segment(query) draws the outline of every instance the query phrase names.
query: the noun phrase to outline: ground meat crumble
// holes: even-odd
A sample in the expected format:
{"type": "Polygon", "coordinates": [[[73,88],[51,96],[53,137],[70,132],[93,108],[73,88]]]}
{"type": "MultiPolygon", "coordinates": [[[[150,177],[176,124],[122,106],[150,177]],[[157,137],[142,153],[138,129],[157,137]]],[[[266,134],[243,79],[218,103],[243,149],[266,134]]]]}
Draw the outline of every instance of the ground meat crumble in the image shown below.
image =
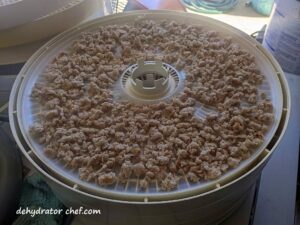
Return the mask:
{"type": "Polygon", "coordinates": [[[220,37],[218,33],[196,25],[186,25],[171,21],[156,22],[149,20],[144,20],[131,25],[113,25],[101,27],[96,31],[83,34],[70,48],[58,55],[42,74],[46,82],[36,84],[32,91],[32,98],[42,106],[37,122],[30,128],[33,137],[45,146],[45,153],[51,158],[60,160],[67,168],[77,169],[80,179],[96,183],[102,186],[125,182],[131,178],[139,178],[139,189],[145,190],[153,181],[157,182],[161,190],[169,191],[177,188],[179,180],[185,176],[191,182],[216,179],[230,169],[236,167],[263,143],[265,134],[273,120],[273,105],[266,95],[258,91],[258,86],[265,80],[256,65],[254,57],[240,47],[229,38],[220,37]],[[132,64],[136,63],[138,59],[151,60],[159,59],[186,73],[185,88],[179,95],[168,101],[142,105],[129,101],[115,101],[112,92],[115,83],[126,68],[132,64]],[[214,109],[215,113],[203,118],[195,117],[197,105],[214,109]]]}

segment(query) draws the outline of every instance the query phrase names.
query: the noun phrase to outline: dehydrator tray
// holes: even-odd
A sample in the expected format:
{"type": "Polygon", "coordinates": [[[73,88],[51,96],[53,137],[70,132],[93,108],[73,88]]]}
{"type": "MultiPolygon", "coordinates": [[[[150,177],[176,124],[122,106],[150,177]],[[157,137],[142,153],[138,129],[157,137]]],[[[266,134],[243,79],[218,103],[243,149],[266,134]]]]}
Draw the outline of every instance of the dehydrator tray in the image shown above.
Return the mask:
{"type": "MultiPolygon", "coordinates": [[[[131,201],[157,201],[170,200],[193,196],[199,194],[218,188],[231,181],[237,178],[251,167],[264,151],[268,151],[267,146],[273,137],[278,127],[280,121],[283,108],[283,99],[281,85],[279,79],[280,71],[273,59],[260,44],[250,37],[242,32],[234,28],[220,22],[204,17],[192,14],[167,11],[140,11],[113,15],[91,21],[71,29],[61,34],[50,41],[34,54],[27,62],[19,74],[22,78],[20,87],[17,98],[15,114],[17,115],[18,123],[23,137],[29,147],[28,152],[31,158],[61,180],[77,189],[112,199],[131,201]],[[40,75],[45,68],[53,59],[58,53],[65,49],[84,32],[96,30],[99,26],[117,24],[131,24],[138,18],[157,20],[172,20],[188,24],[199,24],[212,30],[218,31],[222,35],[227,36],[231,36],[234,42],[239,43],[241,47],[248,50],[251,54],[255,56],[256,62],[259,68],[265,76],[265,82],[259,88],[268,94],[274,106],[274,121],[265,137],[264,143],[253,153],[251,157],[241,162],[239,166],[227,172],[218,179],[209,181],[201,181],[197,183],[191,183],[186,179],[181,179],[177,189],[169,192],[161,192],[155,184],[151,186],[145,191],[140,191],[137,187],[137,181],[133,179],[128,182],[125,186],[118,184],[106,187],[101,187],[95,184],[80,180],[76,172],[66,169],[59,163],[46,157],[43,151],[43,146],[39,144],[33,139],[29,133],[29,129],[36,119],[36,115],[39,110],[38,105],[32,101],[30,96],[33,87],[36,82],[44,82],[40,75]]],[[[203,117],[211,110],[199,107],[199,116],[203,117]]]]}

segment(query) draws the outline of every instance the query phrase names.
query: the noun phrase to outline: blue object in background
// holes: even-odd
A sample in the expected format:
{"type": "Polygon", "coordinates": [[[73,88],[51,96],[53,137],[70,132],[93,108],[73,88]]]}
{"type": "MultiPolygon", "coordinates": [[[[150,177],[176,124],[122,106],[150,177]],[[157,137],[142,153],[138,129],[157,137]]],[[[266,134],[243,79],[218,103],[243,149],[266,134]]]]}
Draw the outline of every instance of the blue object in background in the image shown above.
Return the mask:
{"type": "Polygon", "coordinates": [[[263,15],[268,16],[271,14],[272,9],[274,2],[274,0],[251,0],[251,5],[254,9],[257,12],[263,15]]]}
{"type": "Polygon", "coordinates": [[[225,12],[229,11],[234,8],[237,4],[239,0],[180,0],[183,5],[184,5],[190,9],[195,11],[197,12],[213,14],[225,13],[225,12]]]}

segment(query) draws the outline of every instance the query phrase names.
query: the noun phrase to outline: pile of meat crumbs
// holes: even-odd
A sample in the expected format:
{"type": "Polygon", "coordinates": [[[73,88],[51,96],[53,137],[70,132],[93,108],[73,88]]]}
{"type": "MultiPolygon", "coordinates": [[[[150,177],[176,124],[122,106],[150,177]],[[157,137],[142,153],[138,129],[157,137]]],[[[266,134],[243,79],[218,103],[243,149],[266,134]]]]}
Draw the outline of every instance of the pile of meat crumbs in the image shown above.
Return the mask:
{"type": "Polygon", "coordinates": [[[36,122],[29,130],[35,139],[44,146],[44,151],[47,156],[59,161],[67,168],[78,171],[80,179],[103,186],[112,185],[116,183],[125,184],[130,179],[138,179],[139,190],[146,190],[152,182],[157,182],[161,191],[170,191],[176,189],[180,180],[186,178],[193,183],[203,180],[212,180],[218,178],[227,171],[238,166],[240,162],[246,159],[264,142],[264,138],[273,120],[273,106],[266,94],[257,88],[265,80],[255,62],[255,58],[228,37],[221,37],[218,33],[198,25],[187,25],[171,21],[161,21],[143,20],[130,25],[112,25],[99,27],[96,31],[84,33],[65,51],[60,53],[47,67],[42,75],[44,82],[37,82],[32,91],[32,99],[40,105],[41,109],[36,122]],[[113,96],[113,88],[120,76],[127,67],[136,63],[139,59],[150,60],[160,60],[175,67],[179,71],[185,71],[186,77],[183,91],[171,99],[150,104],[138,104],[132,101],[116,101],[113,96]],[[204,118],[195,117],[196,104],[215,111],[204,118]]]}

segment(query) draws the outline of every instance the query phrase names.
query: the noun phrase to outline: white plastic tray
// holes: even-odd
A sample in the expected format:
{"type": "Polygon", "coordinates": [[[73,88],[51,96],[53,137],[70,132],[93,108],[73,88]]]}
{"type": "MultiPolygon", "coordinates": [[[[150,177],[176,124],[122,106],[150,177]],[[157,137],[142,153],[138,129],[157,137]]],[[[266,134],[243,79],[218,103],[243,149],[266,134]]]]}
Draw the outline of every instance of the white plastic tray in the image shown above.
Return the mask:
{"type": "MultiPolygon", "coordinates": [[[[62,0],[65,1],[70,1],[69,3],[55,10],[34,19],[25,23],[3,30],[0,29],[0,48],[4,48],[29,43],[51,37],[72,27],[78,24],[87,19],[98,11],[101,11],[103,7],[103,0],[62,0]]],[[[6,21],[10,20],[10,17],[6,17],[4,20],[0,18],[0,24],[2,20],[2,22],[6,24],[6,21]]],[[[47,2],[52,2],[52,0],[40,0],[47,2]]],[[[22,9],[18,14],[22,15],[22,9]]],[[[1,11],[0,16],[1,18],[1,11]]]]}
{"type": "Polygon", "coordinates": [[[30,58],[25,66],[27,67],[26,74],[18,75],[24,77],[19,92],[17,102],[17,115],[20,128],[25,140],[32,150],[32,153],[37,156],[46,167],[56,176],[77,188],[102,196],[108,197],[114,199],[143,201],[150,200],[171,200],[186,197],[205,192],[225,184],[237,178],[248,169],[265,149],[268,144],[273,137],[278,126],[282,113],[283,97],[280,82],[278,77],[280,72],[276,70],[274,65],[261,45],[244,33],[220,22],[201,16],[191,14],[166,11],[148,11],[144,12],[132,12],[104,17],[84,24],[70,30],[60,35],[53,39],[44,46],[31,58],[30,58]],[[189,24],[200,24],[210,29],[218,31],[225,36],[230,35],[234,41],[238,43],[256,57],[256,63],[267,79],[262,89],[269,89],[269,94],[274,106],[274,122],[266,136],[263,144],[254,153],[250,158],[244,161],[236,168],[229,171],[216,180],[201,182],[194,184],[187,182],[182,182],[177,190],[169,192],[159,192],[156,187],[150,188],[145,192],[140,192],[137,188],[135,184],[131,185],[130,183],[126,186],[127,190],[121,189],[118,185],[106,188],[97,186],[96,184],[90,183],[80,180],[76,172],[65,169],[62,165],[46,157],[43,152],[43,146],[39,145],[29,134],[28,130],[35,120],[35,114],[39,109],[37,105],[31,101],[30,95],[33,87],[36,82],[44,82],[40,76],[45,68],[59,52],[68,47],[72,42],[78,38],[81,32],[96,30],[100,25],[115,24],[125,24],[132,23],[138,16],[142,16],[147,19],[158,20],[168,19],[189,24]]]}
{"type": "Polygon", "coordinates": [[[0,0],[0,30],[14,27],[25,23],[30,22],[55,11],[70,4],[74,0],[16,0],[0,0]]]}

